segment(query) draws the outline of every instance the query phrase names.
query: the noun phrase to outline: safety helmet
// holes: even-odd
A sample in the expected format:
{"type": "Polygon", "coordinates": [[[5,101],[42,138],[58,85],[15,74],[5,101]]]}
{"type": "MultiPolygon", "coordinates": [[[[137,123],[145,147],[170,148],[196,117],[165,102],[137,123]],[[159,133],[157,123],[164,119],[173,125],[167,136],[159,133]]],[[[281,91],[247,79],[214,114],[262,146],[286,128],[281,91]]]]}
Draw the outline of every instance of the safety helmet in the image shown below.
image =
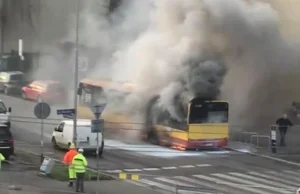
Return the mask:
{"type": "Polygon", "coordinates": [[[69,148],[70,149],[75,149],[75,145],[72,143],[69,148]]]}
{"type": "Polygon", "coordinates": [[[81,147],[80,149],[79,147],[78,152],[83,153],[84,151],[81,147]]]}

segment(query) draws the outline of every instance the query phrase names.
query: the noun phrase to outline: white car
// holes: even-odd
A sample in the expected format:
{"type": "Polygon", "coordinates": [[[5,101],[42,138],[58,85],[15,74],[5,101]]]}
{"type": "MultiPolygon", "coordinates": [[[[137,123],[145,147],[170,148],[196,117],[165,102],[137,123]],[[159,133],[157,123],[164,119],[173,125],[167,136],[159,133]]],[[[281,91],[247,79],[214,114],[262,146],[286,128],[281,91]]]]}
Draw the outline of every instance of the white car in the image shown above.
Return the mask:
{"type": "MultiPolygon", "coordinates": [[[[77,148],[83,148],[85,153],[86,152],[92,152],[96,153],[97,147],[97,134],[91,132],[91,120],[82,119],[78,119],[77,122],[77,142],[76,144],[77,148]]],[[[68,149],[71,144],[73,141],[74,132],[73,129],[73,120],[64,120],[56,127],[55,128],[52,135],[52,144],[55,148],[59,148],[68,149]]],[[[104,148],[104,141],[102,131],[101,133],[100,131],[98,140],[99,146],[99,156],[102,156],[104,148]]]]}
{"type": "Polygon", "coordinates": [[[4,103],[4,102],[0,100],[0,124],[4,124],[5,125],[9,128],[11,127],[11,108],[10,106],[7,110],[7,108],[4,103]]]}

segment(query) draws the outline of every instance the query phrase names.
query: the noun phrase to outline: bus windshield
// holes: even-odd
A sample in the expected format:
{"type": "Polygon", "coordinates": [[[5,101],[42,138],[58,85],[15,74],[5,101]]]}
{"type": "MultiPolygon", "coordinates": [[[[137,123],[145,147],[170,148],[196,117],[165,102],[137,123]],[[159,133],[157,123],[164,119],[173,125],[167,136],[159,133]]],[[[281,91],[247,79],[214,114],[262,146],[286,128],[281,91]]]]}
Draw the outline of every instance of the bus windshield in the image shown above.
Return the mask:
{"type": "Polygon", "coordinates": [[[190,111],[189,122],[190,124],[205,123],[228,123],[228,103],[226,102],[205,102],[201,103],[192,103],[190,106],[190,111]]]}

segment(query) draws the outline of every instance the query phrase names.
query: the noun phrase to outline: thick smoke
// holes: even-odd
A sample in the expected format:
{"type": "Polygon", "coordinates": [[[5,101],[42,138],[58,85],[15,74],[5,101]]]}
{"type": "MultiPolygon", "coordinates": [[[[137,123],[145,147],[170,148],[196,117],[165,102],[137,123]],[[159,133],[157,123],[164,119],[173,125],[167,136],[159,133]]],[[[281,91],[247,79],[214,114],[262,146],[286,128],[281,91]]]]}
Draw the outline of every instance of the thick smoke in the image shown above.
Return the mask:
{"type": "MultiPolygon", "coordinates": [[[[146,1],[133,0],[125,2],[109,17],[97,14],[88,5],[84,16],[86,25],[83,31],[81,38],[87,46],[98,47],[99,49],[97,65],[90,76],[101,79],[105,77],[114,81],[128,81],[139,85],[139,91],[125,98],[123,108],[127,111],[129,106],[138,110],[155,94],[161,94],[160,105],[170,112],[175,119],[181,120],[179,112],[174,108],[174,97],[187,90],[191,96],[200,96],[210,98],[215,98],[219,96],[224,76],[226,75],[222,89],[222,97],[230,102],[230,110],[231,120],[233,124],[253,125],[258,124],[269,124],[286,109],[297,96],[297,91],[292,82],[297,80],[298,69],[298,46],[282,35],[279,11],[284,9],[283,3],[269,1],[209,0],[198,1],[194,0],[187,1],[177,0],[158,0],[146,1]]],[[[289,24],[290,29],[285,32],[290,33],[292,28],[289,24]]]]}
{"type": "Polygon", "coordinates": [[[202,6],[202,2],[192,1],[185,2],[180,0],[173,1],[165,0],[146,1],[131,0],[124,3],[119,7],[119,11],[115,12],[109,19],[100,17],[94,13],[86,15],[86,20],[90,24],[91,20],[95,22],[92,29],[93,35],[90,30],[82,39],[87,40],[85,43],[94,42],[98,42],[99,52],[106,53],[99,58],[97,66],[91,75],[100,79],[103,78],[103,74],[114,81],[127,81],[137,84],[139,88],[138,92],[133,94],[135,98],[130,95],[126,98],[123,108],[127,110],[134,105],[137,110],[143,109],[146,102],[155,95],[160,94],[160,105],[171,113],[172,117],[178,120],[183,120],[174,106],[174,98],[185,91],[189,91],[192,96],[201,96],[207,98],[217,98],[220,92],[220,88],[226,69],[225,64],[219,55],[210,46],[206,38],[207,34],[205,16],[206,13],[202,6]],[[93,27],[98,25],[98,29],[93,27]],[[143,99],[138,101],[135,99],[143,99]]]}
{"type": "MultiPolygon", "coordinates": [[[[299,47],[296,42],[300,34],[299,5],[298,1],[290,0],[152,0],[145,1],[137,0],[125,0],[121,3],[120,7],[109,15],[106,10],[108,1],[81,1],[84,9],[81,13],[80,34],[80,43],[91,49],[87,54],[96,60],[96,66],[87,76],[102,79],[110,79],[114,81],[127,81],[138,85],[137,92],[126,96],[117,107],[136,114],[153,95],[161,94],[160,105],[170,112],[175,119],[180,120],[180,114],[174,107],[174,97],[180,93],[185,102],[191,97],[198,95],[209,98],[219,97],[220,93],[222,98],[228,100],[230,104],[230,122],[235,125],[269,125],[289,107],[292,101],[300,100],[300,94],[297,84],[300,80],[299,71],[299,47]]],[[[61,41],[75,41],[74,15],[69,14],[69,22],[61,22],[62,28],[50,24],[46,21],[58,21],[59,14],[55,14],[51,17],[46,17],[51,11],[47,11],[41,22],[44,36],[39,39],[45,39],[47,43],[61,41]],[[61,33],[54,36],[54,31],[69,27],[69,34],[62,38],[61,33]]],[[[55,60],[58,65],[38,70],[39,74],[58,75],[54,70],[71,62],[65,59],[58,48],[54,47],[57,53],[55,60]]],[[[51,7],[50,4],[43,10],[56,10],[61,4],[51,7]]],[[[47,58],[44,66],[55,63],[47,58]]],[[[70,3],[70,9],[74,10],[74,3],[70,3]]]]}
{"type": "Polygon", "coordinates": [[[229,70],[225,80],[223,96],[228,99],[231,105],[231,115],[234,120],[230,120],[235,124],[257,126],[251,130],[260,130],[269,125],[288,108],[293,100],[299,99],[299,95],[295,84],[297,80],[299,81],[299,57],[298,58],[299,49],[298,45],[284,37],[280,29],[280,23],[279,16],[275,10],[268,4],[253,1],[250,5],[242,1],[231,1],[217,0],[215,1],[205,1],[211,15],[212,27],[214,32],[218,33],[223,37],[225,42],[224,51],[226,50],[227,62],[229,70]]]}

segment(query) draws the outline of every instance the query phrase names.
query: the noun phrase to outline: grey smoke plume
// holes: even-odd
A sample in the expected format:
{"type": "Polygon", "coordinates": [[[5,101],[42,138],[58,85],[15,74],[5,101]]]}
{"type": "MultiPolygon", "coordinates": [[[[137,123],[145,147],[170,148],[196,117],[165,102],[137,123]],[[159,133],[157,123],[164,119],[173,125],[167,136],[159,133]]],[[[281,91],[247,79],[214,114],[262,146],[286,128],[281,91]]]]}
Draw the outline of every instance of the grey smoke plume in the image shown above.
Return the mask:
{"type": "Polygon", "coordinates": [[[251,130],[260,130],[275,122],[276,117],[281,116],[282,112],[292,105],[290,103],[300,97],[295,84],[299,80],[298,76],[300,72],[299,63],[299,45],[284,37],[280,29],[279,15],[269,4],[256,1],[249,3],[242,1],[214,0],[216,1],[204,1],[209,11],[211,18],[213,31],[222,36],[225,42],[224,50],[227,57],[227,62],[229,70],[225,80],[223,91],[223,96],[228,99],[231,105],[231,120],[234,124],[260,126],[251,130]]]}
{"type": "MultiPolygon", "coordinates": [[[[299,68],[299,47],[296,43],[300,36],[299,4],[292,0],[175,0],[150,0],[146,1],[134,0],[125,0],[117,10],[108,17],[103,10],[97,8],[102,6],[96,0],[83,1],[85,10],[82,14],[80,43],[97,50],[89,53],[92,57],[97,58],[97,65],[89,75],[100,79],[107,78],[117,81],[129,81],[139,85],[139,90],[135,93],[126,97],[122,107],[126,110],[138,110],[152,96],[160,93],[162,97],[160,102],[175,118],[179,117],[170,102],[179,93],[183,93],[186,100],[188,95],[218,96],[221,87],[221,97],[230,101],[230,116],[232,124],[247,125],[268,125],[288,107],[292,101],[300,99],[300,93],[296,83],[300,83],[299,68]]],[[[70,34],[62,40],[74,41],[74,27],[69,27],[70,34]]],[[[53,26],[44,25],[44,30],[50,36],[53,30],[53,26]]],[[[57,35],[57,41],[63,37],[57,35]]],[[[59,20],[55,16],[55,21],[59,20]]]]}
{"type": "Polygon", "coordinates": [[[116,13],[111,17],[109,23],[107,18],[102,18],[94,14],[87,14],[85,17],[88,22],[93,21],[97,22],[92,26],[98,26],[98,30],[93,27],[94,35],[91,35],[90,28],[85,29],[90,31],[82,39],[91,39],[85,43],[92,42],[99,42],[99,52],[104,53],[99,59],[96,67],[90,76],[94,77],[103,78],[103,74],[114,81],[128,81],[137,84],[139,88],[134,98],[130,95],[127,97],[123,106],[126,110],[134,105],[136,109],[142,109],[146,102],[154,95],[161,94],[160,105],[171,113],[171,116],[180,121],[181,119],[174,107],[174,98],[185,91],[189,91],[192,96],[199,96],[210,98],[216,98],[220,92],[220,88],[226,69],[225,64],[210,47],[206,39],[206,33],[205,12],[202,8],[202,3],[195,1],[184,2],[180,0],[175,1],[163,0],[143,1],[131,0],[122,5],[116,13]],[[140,104],[129,99],[137,99],[138,96],[143,99],[140,104]],[[104,19],[105,28],[102,28],[104,19]]]}
{"type": "Polygon", "coordinates": [[[298,74],[298,47],[283,36],[280,27],[278,14],[270,2],[230,0],[205,0],[201,1],[163,0],[142,1],[132,0],[122,4],[118,11],[109,18],[93,14],[87,11],[85,17],[92,29],[85,27],[86,32],[82,38],[89,47],[90,42],[98,44],[100,56],[91,76],[101,78],[105,76],[115,81],[128,81],[140,85],[140,90],[131,97],[126,98],[123,107],[134,107],[138,110],[153,94],[161,94],[160,105],[169,111],[173,117],[179,119],[178,111],[174,110],[173,97],[187,90],[193,96],[197,95],[214,98],[218,96],[222,87],[222,97],[230,101],[231,121],[235,124],[251,125],[260,123],[268,124],[295,98],[296,92],[286,88],[294,88],[282,83],[296,78],[292,75],[298,74]],[[226,81],[222,86],[224,75],[226,81]]]}

